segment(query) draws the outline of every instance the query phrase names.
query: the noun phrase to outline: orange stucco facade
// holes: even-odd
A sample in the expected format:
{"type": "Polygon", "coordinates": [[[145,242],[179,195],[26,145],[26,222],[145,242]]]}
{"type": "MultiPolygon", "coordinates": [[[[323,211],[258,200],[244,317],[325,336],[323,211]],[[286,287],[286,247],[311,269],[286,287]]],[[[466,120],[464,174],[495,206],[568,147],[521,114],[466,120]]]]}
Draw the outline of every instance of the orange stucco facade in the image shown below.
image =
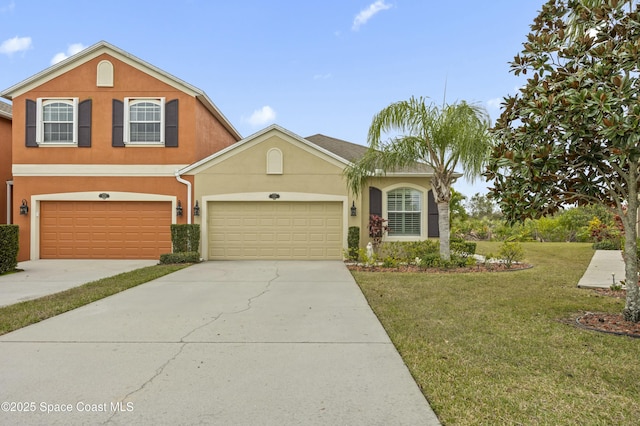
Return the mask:
{"type": "Polygon", "coordinates": [[[4,224],[8,223],[7,210],[4,206],[7,198],[7,186],[6,182],[11,180],[12,176],[11,170],[12,144],[12,127],[10,119],[0,116],[0,207],[0,224],[4,224]]]}
{"type": "MultiPolygon", "coordinates": [[[[20,226],[20,242],[19,261],[38,258],[37,248],[31,247],[38,238],[32,234],[37,232],[38,199],[52,199],[51,194],[62,194],[59,199],[69,199],[69,194],[83,194],[88,198],[92,192],[125,193],[132,199],[148,200],[156,196],[172,197],[174,209],[179,200],[185,211],[184,215],[175,218],[175,223],[187,223],[192,212],[186,212],[189,186],[175,178],[174,172],[236,142],[240,137],[229,124],[211,111],[211,105],[205,105],[191,87],[169,75],[152,68],[138,60],[121,55],[121,50],[110,55],[108,46],[102,53],[87,60],[79,59],[77,65],[67,64],[62,73],[52,78],[44,76],[40,85],[36,75],[35,83],[27,80],[26,90],[18,86],[13,97],[13,126],[9,125],[12,150],[13,176],[1,176],[3,187],[0,191],[6,191],[5,180],[13,178],[13,199],[12,208],[14,223],[20,226]],[[134,97],[164,98],[167,102],[178,99],[178,146],[112,146],[113,122],[113,101],[134,97]],[[73,146],[26,146],[26,102],[51,97],[78,98],[79,103],[91,98],[91,147],[73,146]],[[99,62],[107,60],[113,65],[113,87],[103,87],[97,84],[97,69],[99,62]],[[20,215],[20,202],[26,200],[30,208],[29,215],[20,215]]],[[[0,119],[0,142],[5,140],[7,131],[0,119]]],[[[0,166],[5,167],[4,150],[0,156],[0,166]]],[[[186,176],[182,178],[192,183],[194,178],[186,176]]]]}

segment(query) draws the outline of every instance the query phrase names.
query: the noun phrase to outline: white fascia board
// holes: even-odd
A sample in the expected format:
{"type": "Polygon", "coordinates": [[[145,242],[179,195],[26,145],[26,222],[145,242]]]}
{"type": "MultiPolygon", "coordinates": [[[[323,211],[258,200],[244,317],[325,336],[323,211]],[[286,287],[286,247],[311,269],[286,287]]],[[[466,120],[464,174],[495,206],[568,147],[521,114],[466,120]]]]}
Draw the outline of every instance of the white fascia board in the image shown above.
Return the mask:
{"type": "Polygon", "coordinates": [[[185,166],[181,164],[171,165],[129,165],[107,164],[95,165],[73,164],[14,164],[12,167],[13,176],[92,176],[121,177],[125,176],[134,177],[174,177],[177,170],[185,166]]]}

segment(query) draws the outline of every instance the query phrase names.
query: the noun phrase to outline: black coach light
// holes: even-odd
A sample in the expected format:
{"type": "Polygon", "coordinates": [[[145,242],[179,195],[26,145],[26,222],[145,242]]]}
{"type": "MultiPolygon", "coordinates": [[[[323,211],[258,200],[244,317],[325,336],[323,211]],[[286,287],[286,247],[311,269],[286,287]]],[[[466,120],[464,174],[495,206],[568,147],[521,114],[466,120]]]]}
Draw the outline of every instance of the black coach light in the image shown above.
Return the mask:
{"type": "Polygon", "coordinates": [[[352,204],[351,209],[350,207],[351,212],[351,216],[357,216],[357,207],[355,205],[355,201],[353,201],[352,204]]]}
{"type": "Polygon", "coordinates": [[[280,194],[276,193],[270,193],[268,197],[273,200],[276,200],[280,198],[280,194]]]}
{"type": "Polygon", "coordinates": [[[197,200],[196,200],[194,208],[194,213],[193,211],[194,216],[200,216],[200,208],[197,200]]]}
{"type": "Polygon", "coordinates": [[[20,207],[20,215],[28,215],[29,209],[26,199],[23,199],[21,204],[20,207]]]}
{"type": "Polygon", "coordinates": [[[182,216],[183,214],[183,209],[181,205],[181,201],[179,199],[177,204],[176,211],[176,215],[178,216],[182,216]]]}

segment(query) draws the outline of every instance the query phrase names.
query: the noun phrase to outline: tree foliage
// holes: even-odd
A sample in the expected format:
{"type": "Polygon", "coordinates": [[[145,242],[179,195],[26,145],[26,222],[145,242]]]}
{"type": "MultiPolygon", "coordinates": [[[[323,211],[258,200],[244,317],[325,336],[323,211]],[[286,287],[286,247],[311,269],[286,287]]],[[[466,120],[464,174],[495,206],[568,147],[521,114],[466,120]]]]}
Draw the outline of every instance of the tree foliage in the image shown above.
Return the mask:
{"type": "Polygon", "coordinates": [[[412,97],[408,100],[393,103],[374,116],[368,135],[369,149],[363,158],[345,169],[345,176],[352,192],[358,195],[369,179],[380,171],[385,173],[422,163],[431,167],[433,175],[430,181],[438,208],[439,217],[440,253],[443,259],[450,260],[449,233],[449,202],[451,198],[451,184],[461,175],[456,172],[456,168],[460,167],[465,176],[471,180],[480,175],[486,163],[491,145],[488,131],[489,123],[488,114],[482,108],[462,102],[440,107],[427,103],[425,99],[412,97]],[[386,141],[382,140],[390,133],[399,133],[386,141]]]}
{"type": "Polygon", "coordinates": [[[499,141],[494,149],[486,173],[487,180],[493,181],[492,194],[498,201],[505,218],[511,222],[551,214],[570,204],[601,203],[615,207],[624,224],[627,297],[624,315],[627,320],[640,321],[640,296],[637,283],[636,228],[640,149],[640,105],[638,98],[640,87],[639,61],[640,49],[640,17],[638,7],[633,0],[549,0],[535,19],[522,52],[513,59],[511,69],[514,74],[528,76],[526,84],[517,95],[505,98],[502,113],[493,130],[499,141]]]}

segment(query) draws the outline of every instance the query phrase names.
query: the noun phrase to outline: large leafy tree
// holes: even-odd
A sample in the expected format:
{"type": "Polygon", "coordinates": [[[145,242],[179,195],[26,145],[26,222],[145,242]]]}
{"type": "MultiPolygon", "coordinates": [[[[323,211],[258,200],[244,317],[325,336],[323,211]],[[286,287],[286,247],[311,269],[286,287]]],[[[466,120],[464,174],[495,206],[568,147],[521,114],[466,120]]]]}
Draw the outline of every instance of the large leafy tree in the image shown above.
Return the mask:
{"type": "Polygon", "coordinates": [[[489,120],[487,113],[482,108],[462,102],[440,107],[427,103],[425,99],[412,97],[410,100],[393,103],[374,116],[368,135],[368,141],[370,148],[364,156],[345,170],[345,175],[352,192],[358,195],[369,179],[379,171],[385,173],[423,162],[434,170],[431,181],[439,215],[440,254],[443,259],[450,260],[450,245],[449,204],[451,197],[451,185],[459,175],[455,169],[461,167],[465,176],[471,180],[480,175],[485,166],[491,147],[491,139],[488,132],[489,120]]]}
{"type": "Polygon", "coordinates": [[[627,290],[627,299],[623,313],[626,320],[640,322],[640,294],[638,290],[638,263],[636,255],[638,188],[640,173],[640,105],[638,97],[640,90],[640,15],[635,0],[549,0],[534,21],[523,50],[510,64],[514,75],[525,75],[529,78],[517,95],[504,98],[503,111],[494,128],[498,141],[493,151],[486,175],[493,183],[492,193],[497,199],[506,218],[513,221],[551,214],[568,205],[598,203],[614,207],[622,219],[626,237],[624,254],[627,290]]]}

